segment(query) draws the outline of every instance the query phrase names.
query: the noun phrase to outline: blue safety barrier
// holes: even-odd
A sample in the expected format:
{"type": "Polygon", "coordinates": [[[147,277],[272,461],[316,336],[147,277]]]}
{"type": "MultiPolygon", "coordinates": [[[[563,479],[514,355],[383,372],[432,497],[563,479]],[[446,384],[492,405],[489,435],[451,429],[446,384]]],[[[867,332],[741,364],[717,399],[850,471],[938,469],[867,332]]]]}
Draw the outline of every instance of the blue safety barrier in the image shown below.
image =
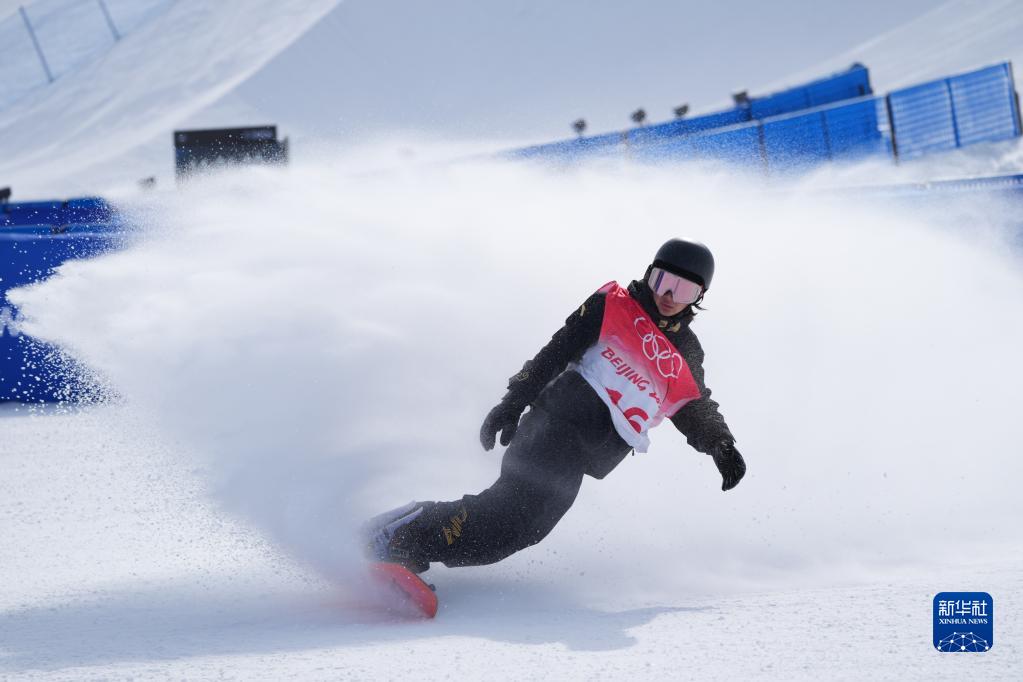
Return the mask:
{"type": "Polygon", "coordinates": [[[64,221],[68,224],[88,224],[105,223],[113,218],[113,210],[104,199],[96,197],[69,199],[64,206],[64,221]]]}
{"type": "Polygon", "coordinates": [[[823,162],[837,160],[851,160],[877,154],[890,154],[892,149],[887,122],[887,112],[882,99],[873,97],[866,97],[856,101],[819,108],[809,112],[768,119],[762,122],[764,147],[764,153],[769,171],[778,173],[797,171],[823,162]]]}
{"type": "Polygon", "coordinates": [[[577,161],[587,158],[592,158],[602,155],[610,155],[615,152],[615,148],[622,144],[624,140],[622,133],[612,133],[606,135],[580,138],[529,147],[506,153],[504,157],[522,159],[541,158],[545,160],[562,161],[577,161]]]}
{"type": "MultiPolygon", "coordinates": [[[[748,105],[695,117],[676,120],[598,136],[584,137],[528,147],[503,154],[502,158],[523,159],[540,159],[558,161],[575,161],[623,153],[627,150],[643,158],[662,158],[672,141],[678,138],[726,128],[768,116],[786,113],[870,94],[869,71],[861,65],[855,64],[847,71],[774,94],[752,98],[748,105]]],[[[697,148],[707,145],[716,148],[732,150],[731,142],[719,141],[712,143],[696,143],[697,148]]],[[[726,139],[734,141],[737,137],[726,133],[726,139]]],[[[693,145],[681,144],[679,148],[688,149],[693,145]]]]}
{"type": "MultiPolygon", "coordinates": [[[[750,122],[746,127],[760,129],[761,155],[745,154],[751,168],[762,167],[771,174],[797,172],[827,161],[854,159],[873,155],[907,159],[977,143],[1010,139],[1021,134],[1020,117],[1010,64],[1005,63],[964,74],[905,88],[883,97],[866,97],[796,113],[750,122]]],[[[638,158],[684,160],[693,156],[687,152],[694,147],[676,143],[650,151],[638,158]]],[[[736,157],[732,150],[717,154],[713,140],[704,140],[699,155],[732,162],[736,157]]],[[[721,134],[724,147],[737,135],[732,131],[709,131],[710,138],[721,134]]]]}
{"type": "Polygon", "coordinates": [[[828,132],[823,114],[814,114],[783,117],[765,121],[762,126],[762,142],[769,169],[793,169],[815,164],[828,160],[831,156],[828,140],[828,132]]]}
{"type": "Polygon", "coordinates": [[[868,97],[861,100],[825,109],[820,113],[824,118],[831,159],[844,160],[852,160],[872,155],[891,155],[893,150],[890,127],[886,105],[881,98],[868,97]]]}
{"type": "Polygon", "coordinates": [[[504,155],[513,158],[536,158],[572,161],[619,154],[641,161],[680,161],[707,157],[775,174],[797,172],[830,160],[851,160],[873,155],[903,160],[978,143],[1006,140],[1021,135],[1020,113],[1010,63],[1005,63],[899,90],[884,97],[854,96],[871,90],[867,70],[858,64],[845,73],[754,100],[746,107],[606,135],[541,145],[504,155]]]}
{"type": "Polygon", "coordinates": [[[744,123],[750,121],[750,110],[746,108],[737,108],[729,110],[687,119],[681,119],[674,121],[633,129],[623,133],[623,137],[631,146],[641,146],[647,144],[657,144],[665,140],[744,123]]]}
{"type": "Polygon", "coordinates": [[[50,225],[58,223],[64,202],[26,202],[15,204],[8,204],[0,213],[0,226],[15,225],[50,225]]]}
{"type": "Polygon", "coordinates": [[[750,104],[751,120],[758,120],[872,94],[868,69],[856,63],[846,72],[815,81],[805,85],[764,97],[753,99],[750,104]]]}
{"type": "Polygon", "coordinates": [[[947,80],[923,84],[891,93],[888,97],[891,119],[896,129],[896,141],[898,153],[901,157],[907,159],[931,153],[953,149],[958,146],[955,123],[947,80]]]}
{"type": "Polygon", "coordinates": [[[41,225],[56,226],[63,226],[75,224],[94,224],[106,222],[112,219],[113,211],[106,201],[99,197],[74,198],[65,202],[57,201],[19,202],[0,205],[0,227],[41,225]]]}
{"type": "Polygon", "coordinates": [[[793,172],[829,160],[850,160],[874,154],[890,154],[892,150],[884,99],[875,97],[865,97],[848,102],[819,107],[808,111],[769,118],[765,120],[694,135],[663,139],[630,149],[631,158],[644,161],[712,159],[773,173],[793,172]]]}
{"type": "Polygon", "coordinates": [[[108,204],[101,199],[91,198],[60,202],[37,202],[14,204],[4,207],[0,214],[6,221],[0,228],[0,401],[47,402],[74,400],[92,389],[84,384],[74,365],[55,349],[28,337],[19,328],[19,311],[6,297],[9,290],[46,279],[56,268],[70,260],[91,257],[117,247],[121,242],[122,227],[108,204]],[[85,222],[83,218],[99,218],[100,222],[85,222]],[[66,222],[73,217],[77,222],[66,222]]]}
{"type": "Polygon", "coordinates": [[[900,159],[910,159],[930,153],[949,150],[978,143],[1006,140],[1021,135],[1017,96],[1014,87],[1011,64],[1003,63],[972,72],[930,82],[892,92],[887,97],[895,136],[896,153],[900,159]]]}
{"type": "Polygon", "coordinates": [[[1011,63],[1005,63],[969,74],[949,78],[949,85],[952,95],[952,103],[956,124],[959,146],[1010,139],[1021,134],[1020,115],[1012,71],[1011,63]]]}

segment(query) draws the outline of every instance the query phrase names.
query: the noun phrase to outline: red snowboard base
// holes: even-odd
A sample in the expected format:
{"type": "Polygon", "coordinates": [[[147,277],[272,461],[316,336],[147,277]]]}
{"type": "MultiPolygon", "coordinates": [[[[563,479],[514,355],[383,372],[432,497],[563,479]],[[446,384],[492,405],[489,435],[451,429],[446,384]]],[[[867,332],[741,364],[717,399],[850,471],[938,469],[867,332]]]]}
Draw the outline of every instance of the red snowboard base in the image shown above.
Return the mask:
{"type": "Polygon", "coordinates": [[[379,562],[370,564],[368,570],[373,583],[380,587],[384,598],[388,603],[389,610],[397,611],[413,617],[424,618],[434,618],[438,608],[438,600],[431,587],[417,575],[402,566],[392,563],[379,562]]]}

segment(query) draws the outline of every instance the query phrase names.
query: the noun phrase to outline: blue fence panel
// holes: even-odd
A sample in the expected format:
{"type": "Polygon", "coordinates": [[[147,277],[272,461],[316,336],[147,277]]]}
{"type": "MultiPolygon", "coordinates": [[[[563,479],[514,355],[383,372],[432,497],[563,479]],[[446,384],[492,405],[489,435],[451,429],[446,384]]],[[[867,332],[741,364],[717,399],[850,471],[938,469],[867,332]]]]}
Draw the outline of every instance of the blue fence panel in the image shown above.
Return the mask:
{"type": "Polygon", "coordinates": [[[630,144],[637,144],[658,143],[666,139],[699,133],[705,131],[747,122],[751,119],[749,109],[734,108],[730,110],[705,115],[688,119],[681,119],[665,123],[638,128],[627,131],[627,138],[630,144]]]}
{"type": "Polygon", "coordinates": [[[1004,63],[969,73],[935,81],[893,92],[888,96],[897,153],[900,158],[912,158],[928,153],[947,150],[972,144],[1010,139],[1021,134],[1015,92],[1010,64],[1004,63]]]}
{"type": "Polygon", "coordinates": [[[599,136],[585,137],[519,149],[507,153],[508,158],[523,159],[545,159],[555,161],[577,161],[609,154],[615,151],[616,147],[623,144],[624,134],[616,132],[599,136]]]}
{"type": "Polygon", "coordinates": [[[632,147],[632,157],[643,161],[683,160],[697,156],[709,156],[748,163],[763,164],[771,171],[797,170],[832,159],[853,159],[869,155],[892,155],[886,104],[882,98],[866,97],[849,103],[817,108],[807,113],[798,113],[775,117],[722,131],[710,131],[702,135],[667,138],[632,147]],[[750,145],[756,146],[758,154],[751,153],[750,145]]]}
{"type": "Polygon", "coordinates": [[[1007,140],[1020,134],[1015,107],[1015,96],[1009,64],[1005,63],[948,79],[959,145],[964,146],[977,143],[1007,140]]]}
{"type": "Polygon", "coordinates": [[[693,136],[689,140],[693,155],[742,165],[762,165],[764,161],[761,149],[759,125],[751,124],[722,131],[693,136]]]}
{"type": "MultiPolygon", "coordinates": [[[[96,200],[85,200],[76,208],[87,209],[94,215],[99,211],[105,211],[109,221],[98,223],[82,223],[24,224],[0,228],[0,401],[38,402],[74,399],[92,388],[81,384],[80,378],[54,349],[23,334],[18,327],[19,314],[17,308],[6,299],[10,289],[42,280],[52,275],[54,269],[69,260],[94,256],[116,247],[121,241],[121,227],[111,216],[109,206],[96,200]]],[[[65,202],[37,202],[16,205],[20,211],[42,211],[51,218],[64,215],[65,202]]]]}
{"type": "Polygon", "coordinates": [[[860,96],[870,92],[868,69],[860,65],[854,65],[848,71],[764,97],[752,99],[750,107],[735,107],[723,111],[636,128],[618,133],[560,141],[511,151],[501,155],[506,158],[523,159],[543,158],[563,162],[576,161],[620,150],[617,145],[626,142],[635,156],[642,158],[680,158],[681,150],[690,149],[690,145],[673,145],[666,141],[749,122],[755,119],[787,113],[860,96]]]}
{"type": "Polygon", "coordinates": [[[100,223],[109,221],[112,217],[113,212],[111,207],[104,199],[96,197],[86,197],[68,200],[64,207],[64,215],[61,224],[100,223]]]}
{"type": "Polygon", "coordinates": [[[751,102],[752,119],[761,119],[834,103],[844,100],[856,98],[872,93],[869,81],[869,71],[861,65],[854,65],[848,71],[801,86],[760,98],[754,98],[751,102]]]}
{"type": "Polygon", "coordinates": [[[750,106],[752,119],[761,119],[797,111],[811,107],[809,92],[806,88],[797,88],[763,98],[753,99],[750,106]]]}
{"type": "Polygon", "coordinates": [[[63,202],[24,202],[8,204],[0,214],[0,226],[23,225],[50,225],[59,224],[63,202]]]}
{"type": "Polygon", "coordinates": [[[689,159],[695,155],[755,164],[774,170],[799,167],[831,159],[849,159],[876,154],[910,158],[967,145],[1008,139],[1022,134],[1011,65],[1004,63],[969,73],[898,90],[883,98],[872,97],[868,70],[858,64],[842,74],[751,101],[750,106],[606,135],[537,146],[505,154],[513,158],[545,157],[567,161],[628,151],[631,157],[644,160],[689,159]],[[756,132],[757,144],[750,146],[754,134],[746,129],[756,132]]]}
{"type": "Polygon", "coordinates": [[[747,122],[751,119],[749,110],[741,108],[732,109],[683,120],[683,132],[688,135],[747,122]]]}
{"type": "Polygon", "coordinates": [[[947,81],[940,80],[893,92],[888,96],[898,155],[904,158],[910,158],[930,153],[952,149],[958,145],[951,103],[951,96],[947,81]]]}
{"type": "Polygon", "coordinates": [[[763,164],[758,125],[753,123],[722,130],[709,131],[700,134],[667,138],[657,143],[651,143],[635,147],[630,150],[632,158],[648,162],[671,161],[682,161],[700,159],[712,159],[742,165],[754,163],[763,164]]]}
{"type": "Polygon", "coordinates": [[[854,159],[870,155],[882,155],[891,156],[892,150],[887,110],[884,99],[871,97],[857,102],[828,109],[822,112],[832,159],[854,159]]]}
{"type": "Polygon", "coordinates": [[[810,106],[819,106],[873,94],[869,79],[869,72],[867,68],[857,64],[844,73],[806,85],[810,106]]]}
{"type": "Polygon", "coordinates": [[[830,155],[827,132],[825,128],[823,111],[809,114],[796,115],[764,122],[762,126],[764,150],[769,170],[773,172],[785,172],[820,163],[829,159],[830,155]]]}

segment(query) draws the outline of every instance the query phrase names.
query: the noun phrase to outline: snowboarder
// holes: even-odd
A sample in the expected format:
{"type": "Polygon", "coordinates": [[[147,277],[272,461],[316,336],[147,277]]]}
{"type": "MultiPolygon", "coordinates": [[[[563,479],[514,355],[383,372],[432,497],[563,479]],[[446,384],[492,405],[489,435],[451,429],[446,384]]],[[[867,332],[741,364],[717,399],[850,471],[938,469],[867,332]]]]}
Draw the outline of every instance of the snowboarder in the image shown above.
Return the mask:
{"type": "Polygon", "coordinates": [[[736,487],[747,469],[704,378],[704,352],[690,326],[714,275],[714,258],[706,246],[697,242],[673,239],[661,246],[642,280],[632,281],[626,289],[611,281],[589,297],[541,351],[509,380],[508,392],[483,421],[479,439],[486,450],[493,449],[498,434],[505,451],[498,480],[484,492],[448,502],[414,502],[371,519],[365,526],[371,560],[398,563],[419,574],[438,561],[450,567],[491,564],[544,539],[573,504],[585,474],[601,480],[633,450],[645,452],[649,443],[646,431],[668,417],[696,450],[710,455],[723,478],[722,491],[736,487]]]}

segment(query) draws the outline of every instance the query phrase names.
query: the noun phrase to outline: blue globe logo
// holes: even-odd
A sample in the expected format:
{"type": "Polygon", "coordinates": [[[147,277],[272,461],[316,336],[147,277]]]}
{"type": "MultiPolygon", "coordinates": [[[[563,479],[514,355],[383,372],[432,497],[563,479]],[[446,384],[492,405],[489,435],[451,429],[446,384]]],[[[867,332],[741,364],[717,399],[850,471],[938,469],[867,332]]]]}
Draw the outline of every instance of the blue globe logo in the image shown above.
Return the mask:
{"type": "Polygon", "coordinates": [[[983,652],[990,649],[990,645],[987,640],[971,632],[969,633],[954,633],[940,640],[937,646],[937,650],[943,652],[983,652]]]}

